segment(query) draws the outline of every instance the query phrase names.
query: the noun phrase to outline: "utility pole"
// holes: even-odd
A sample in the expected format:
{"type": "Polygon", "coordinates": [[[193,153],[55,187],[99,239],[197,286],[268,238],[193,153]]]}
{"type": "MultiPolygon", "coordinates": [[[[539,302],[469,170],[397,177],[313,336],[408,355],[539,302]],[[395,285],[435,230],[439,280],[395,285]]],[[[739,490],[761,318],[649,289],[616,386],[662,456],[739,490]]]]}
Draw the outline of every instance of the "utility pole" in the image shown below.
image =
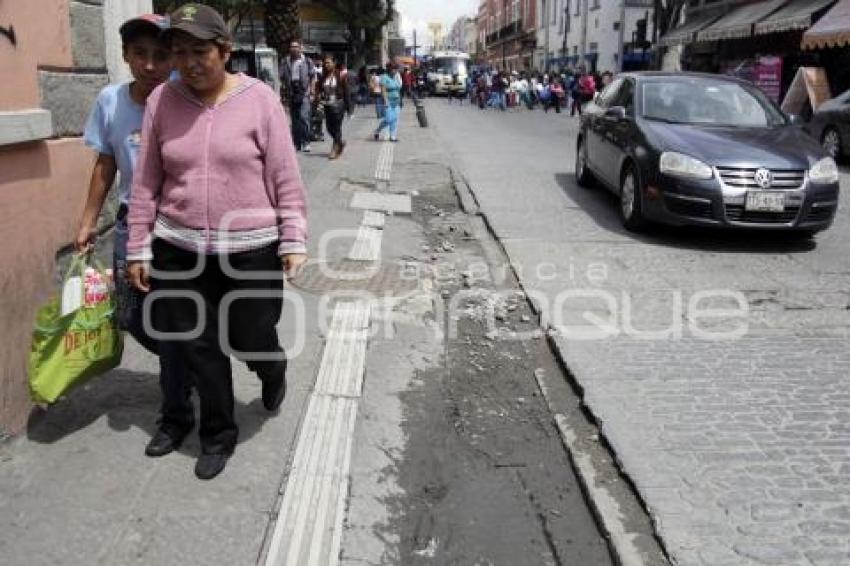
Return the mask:
{"type": "Polygon", "coordinates": [[[414,65],[418,65],[417,52],[417,32],[414,26],[413,35],[413,51],[414,65]]]}
{"type": "Polygon", "coordinates": [[[548,72],[549,53],[550,43],[550,22],[549,13],[547,5],[547,0],[542,0],[542,20],[545,27],[544,32],[544,43],[543,72],[548,72]]]}
{"type": "Polygon", "coordinates": [[[622,72],[624,68],[624,50],[625,44],[624,40],[625,34],[626,12],[626,0],[620,0],[619,36],[618,39],[618,63],[619,71],[622,72]]]}
{"type": "Polygon", "coordinates": [[[582,19],[581,52],[581,64],[586,65],[587,47],[588,16],[588,0],[580,0],[581,4],[583,4],[582,10],[582,19]]]}

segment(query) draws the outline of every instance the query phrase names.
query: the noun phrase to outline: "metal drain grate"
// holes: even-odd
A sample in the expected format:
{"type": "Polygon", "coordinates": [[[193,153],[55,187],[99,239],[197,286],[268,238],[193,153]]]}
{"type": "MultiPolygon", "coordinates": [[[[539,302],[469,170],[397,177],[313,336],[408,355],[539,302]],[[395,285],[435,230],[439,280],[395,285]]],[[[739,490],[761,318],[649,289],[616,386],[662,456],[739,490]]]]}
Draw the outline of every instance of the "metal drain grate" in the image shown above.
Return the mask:
{"type": "Polygon", "coordinates": [[[305,266],[297,279],[290,282],[292,286],[307,292],[315,294],[338,291],[362,291],[377,294],[405,294],[418,289],[422,278],[422,267],[416,264],[404,263],[376,263],[350,260],[346,259],[332,262],[314,262],[305,266]]]}

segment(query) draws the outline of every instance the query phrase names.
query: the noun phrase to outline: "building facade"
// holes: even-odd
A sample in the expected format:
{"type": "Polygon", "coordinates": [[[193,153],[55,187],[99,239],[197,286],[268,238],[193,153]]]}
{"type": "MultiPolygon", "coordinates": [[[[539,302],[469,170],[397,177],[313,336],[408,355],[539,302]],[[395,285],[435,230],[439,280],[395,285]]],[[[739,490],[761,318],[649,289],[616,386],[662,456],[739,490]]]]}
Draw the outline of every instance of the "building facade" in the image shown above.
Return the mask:
{"type": "Polygon", "coordinates": [[[532,68],[537,41],[537,0],[485,0],[479,5],[478,23],[479,37],[482,41],[482,62],[505,71],[524,70],[532,68]]]}
{"type": "MultiPolygon", "coordinates": [[[[0,436],[22,431],[31,408],[28,389],[27,362],[36,312],[57,289],[56,259],[70,251],[85,201],[95,154],[83,144],[81,136],[89,110],[98,92],[109,82],[123,82],[130,76],[123,62],[118,26],[126,19],[152,10],[150,0],[106,0],[97,3],[68,0],[42,0],[38,2],[0,2],[0,23],[5,33],[0,38],[0,72],[4,78],[4,88],[0,90],[0,210],[5,211],[0,236],[8,244],[0,249],[0,259],[5,267],[0,274],[0,311],[3,315],[3,339],[0,348],[0,436]]],[[[101,219],[104,229],[114,220],[114,210],[101,219]]]]}
{"type": "Polygon", "coordinates": [[[540,70],[547,69],[563,69],[582,65],[593,71],[615,71],[647,68],[651,56],[641,39],[650,39],[654,12],[654,0],[537,0],[538,13],[537,32],[537,49],[535,53],[535,67],[540,70]]]}
{"type": "Polygon", "coordinates": [[[460,44],[460,48],[471,56],[474,56],[478,51],[478,40],[477,17],[470,17],[466,19],[465,25],[464,40],[462,44],[460,44]]]}

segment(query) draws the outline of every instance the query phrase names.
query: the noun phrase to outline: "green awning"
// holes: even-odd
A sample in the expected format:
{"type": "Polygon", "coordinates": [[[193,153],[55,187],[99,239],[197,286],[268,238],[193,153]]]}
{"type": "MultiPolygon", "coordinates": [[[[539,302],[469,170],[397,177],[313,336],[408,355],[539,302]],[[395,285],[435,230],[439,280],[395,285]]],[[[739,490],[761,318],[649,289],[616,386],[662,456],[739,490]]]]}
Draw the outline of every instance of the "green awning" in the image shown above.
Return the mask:
{"type": "Polygon", "coordinates": [[[703,42],[752,37],[754,24],[764,19],[775,12],[789,0],[766,0],[756,3],[743,5],[730,12],[697,34],[697,42],[703,42]]]}
{"type": "Polygon", "coordinates": [[[712,24],[720,16],[713,14],[690,19],[680,26],[671,30],[659,39],[658,44],[667,47],[692,43],[697,32],[712,24]]]}
{"type": "Polygon", "coordinates": [[[794,0],[755,25],[755,35],[786,32],[807,29],[812,25],[814,15],[834,3],[836,0],[794,0]]]}

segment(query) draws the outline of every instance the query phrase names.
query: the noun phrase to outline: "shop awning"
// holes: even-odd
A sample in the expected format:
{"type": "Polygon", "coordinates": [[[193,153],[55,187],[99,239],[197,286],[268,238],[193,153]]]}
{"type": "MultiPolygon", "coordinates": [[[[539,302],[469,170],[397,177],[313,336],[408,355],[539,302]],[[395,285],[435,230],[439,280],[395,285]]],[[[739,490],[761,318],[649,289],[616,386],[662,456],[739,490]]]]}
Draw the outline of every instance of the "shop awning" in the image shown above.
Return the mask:
{"type": "Polygon", "coordinates": [[[824,9],[835,2],[835,0],[794,0],[755,25],[755,35],[786,32],[807,29],[812,25],[814,14],[824,9]]]}
{"type": "Polygon", "coordinates": [[[837,4],[828,11],[820,20],[804,33],[801,45],[802,49],[812,49],[843,46],[850,44],[850,0],[839,0],[837,4]]]}
{"type": "Polygon", "coordinates": [[[659,45],[668,47],[678,45],[684,45],[693,42],[695,34],[699,31],[710,25],[719,18],[718,14],[706,15],[689,20],[680,26],[671,30],[660,38],[658,42],[659,45]]]}
{"type": "Polygon", "coordinates": [[[743,5],[730,12],[697,34],[697,41],[702,42],[751,37],[754,24],[764,19],[775,12],[789,0],[766,0],[758,3],[743,5]]]}

